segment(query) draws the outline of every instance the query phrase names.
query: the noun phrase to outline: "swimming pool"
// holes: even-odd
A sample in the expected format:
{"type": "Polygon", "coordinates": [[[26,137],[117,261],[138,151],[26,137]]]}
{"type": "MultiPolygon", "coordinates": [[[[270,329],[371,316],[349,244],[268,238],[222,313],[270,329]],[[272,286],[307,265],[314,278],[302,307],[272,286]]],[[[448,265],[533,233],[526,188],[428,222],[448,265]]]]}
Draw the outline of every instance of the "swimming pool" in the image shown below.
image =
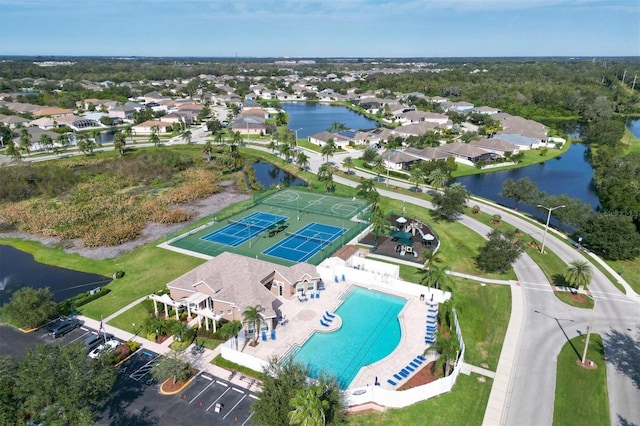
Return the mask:
{"type": "Polygon", "coordinates": [[[318,377],[322,371],[336,376],[341,387],[346,389],[362,367],[378,361],[389,355],[397,346],[400,341],[401,333],[398,315],[406,303],[405,299],[353,286],[351,291],[346,297],[335,313],[341,317],[342,325],[340,329],[330,333],[315,332],[293,356],[294,361],[310,366],[311,377],[318,377]]]}

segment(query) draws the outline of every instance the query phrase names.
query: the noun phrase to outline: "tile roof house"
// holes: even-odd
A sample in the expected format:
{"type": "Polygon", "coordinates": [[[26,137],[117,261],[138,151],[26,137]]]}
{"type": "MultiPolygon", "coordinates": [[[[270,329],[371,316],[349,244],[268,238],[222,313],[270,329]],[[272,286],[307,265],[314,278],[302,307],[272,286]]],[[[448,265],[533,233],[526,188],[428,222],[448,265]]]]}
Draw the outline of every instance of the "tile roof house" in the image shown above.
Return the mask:
{"type": "Polygon", "coordinates": [[[166,284],[170,295],[151,295],[157,313],[157,302],[164,304],[166,315],[168,306],[185,309],[190,317],[196,316],[200,326],[204,320],[207,330],[211,319],[215,331],[216,321],[243,321],[242,313],[249,307],[261,306],[260,316],[267,327],[272,329],[279,314],[279,308],[283,302],[308,291],[315,291],[322,282],[315,266],[305,263],[299,263],[288,267],[227,252],[225,252],[166,284]]]}
{"type": "Polygon", "coordinates": [[[496,137],[496,138],[483,139],[469,142],[469,145],[472,145],[490,152],[496,153],[502,156],[504,156],[506,152],[510,152],[513,154],[517,154],[520,148],[519,145],[510,142],[496,137]]]}

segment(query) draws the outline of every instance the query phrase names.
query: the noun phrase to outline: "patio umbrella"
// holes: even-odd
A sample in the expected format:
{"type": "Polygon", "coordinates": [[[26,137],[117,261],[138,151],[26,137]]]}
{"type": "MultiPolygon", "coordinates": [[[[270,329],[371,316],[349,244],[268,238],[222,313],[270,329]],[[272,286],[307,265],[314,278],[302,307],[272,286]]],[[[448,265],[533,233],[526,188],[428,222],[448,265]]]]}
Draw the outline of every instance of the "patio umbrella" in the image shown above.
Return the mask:
{"type": "Polygon", "coordinates": [[[413,237],[412,236],[411,233],[407,232],[399,231],[392,231],[388,234],[393,238],[409,240],[413,237]]]}
{"type": "Polygon", "coordinates": [[[424,237],[425,240],[431,241],[435,239],[435,237],[433,235],[429,234],[425,234],[424,237]]]}
{"type": "Polygon", "coordinates": [[[397,223],[403,224],[407,222],[407,219],[401,216],[400,218],[399,216],[396,220],[397,223]]]}

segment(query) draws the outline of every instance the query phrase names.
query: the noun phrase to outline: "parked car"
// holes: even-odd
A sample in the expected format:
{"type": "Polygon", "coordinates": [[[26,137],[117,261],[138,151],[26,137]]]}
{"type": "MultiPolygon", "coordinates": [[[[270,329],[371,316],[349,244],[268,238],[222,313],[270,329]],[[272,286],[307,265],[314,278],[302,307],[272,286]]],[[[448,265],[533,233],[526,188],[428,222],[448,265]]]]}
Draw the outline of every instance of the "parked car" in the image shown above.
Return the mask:
{"type": "Polygon", "coordinates": [[[105,343],[101,344],[90,352],[88,356],[93,359],[96,359],[106,352],[113,351],[121,343],[113,338],[105,343]]]}
{"type": "Polygon", "coordinates": [[[84,342],[86,348],[91,351],[103,343],[110,340],[114,337],[112,334],[104,333],[96,334],[92,334],[87,337],[84,342]]]}
{"type": "Polygon", "coordinates": [[[78,327],[82,325],[82,321],[76,318],[68,318],[66,319],[60,319],[51,324],[48,329],[49,331],[49,335],[54,338],[58,338],[68,333],[78,327]]]}

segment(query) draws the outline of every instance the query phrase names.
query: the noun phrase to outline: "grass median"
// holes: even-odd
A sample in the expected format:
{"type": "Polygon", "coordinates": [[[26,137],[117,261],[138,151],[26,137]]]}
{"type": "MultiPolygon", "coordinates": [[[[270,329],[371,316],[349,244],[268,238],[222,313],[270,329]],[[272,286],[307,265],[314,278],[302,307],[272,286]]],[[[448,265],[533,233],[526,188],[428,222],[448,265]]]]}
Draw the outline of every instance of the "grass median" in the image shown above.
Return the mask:
{"type": "Polygon", "coordinates": [[[580,336],[565,344],[558,357],[557,364],[557,373],[553,424],[557,426],[570,425],[610,425],[610,419],[607,388],[606,371],[603,346],[601,336],[597,334],[591,334],[587,358],[597,365],[596,369],[585,369],[577,363],[580,359],[584,346],[585,336],[580,336]]]}

